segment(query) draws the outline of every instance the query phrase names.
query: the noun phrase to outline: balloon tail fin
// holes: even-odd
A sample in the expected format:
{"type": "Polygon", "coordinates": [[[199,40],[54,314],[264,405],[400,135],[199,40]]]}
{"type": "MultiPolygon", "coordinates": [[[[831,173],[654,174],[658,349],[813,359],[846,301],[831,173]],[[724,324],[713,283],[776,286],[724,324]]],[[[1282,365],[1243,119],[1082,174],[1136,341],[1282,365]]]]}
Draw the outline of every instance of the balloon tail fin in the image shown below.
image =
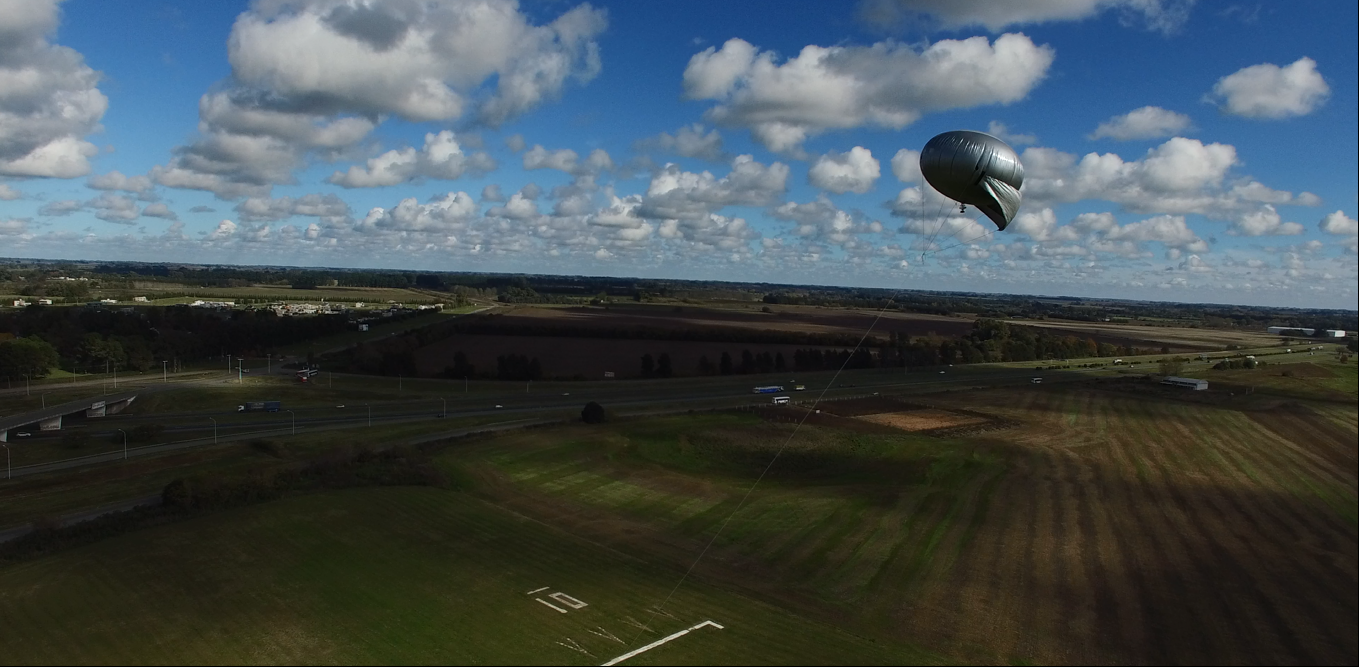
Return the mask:
{"type": "Polygon", "coordinates": [[[982,179],[981,184],[990,197],[991,201],[980,203],[977,207],[1003,231],[1013,219],[1017,213],[1022,200],[1022,195],[1017,189],[1000,180],[987,176],[982,179]]]}

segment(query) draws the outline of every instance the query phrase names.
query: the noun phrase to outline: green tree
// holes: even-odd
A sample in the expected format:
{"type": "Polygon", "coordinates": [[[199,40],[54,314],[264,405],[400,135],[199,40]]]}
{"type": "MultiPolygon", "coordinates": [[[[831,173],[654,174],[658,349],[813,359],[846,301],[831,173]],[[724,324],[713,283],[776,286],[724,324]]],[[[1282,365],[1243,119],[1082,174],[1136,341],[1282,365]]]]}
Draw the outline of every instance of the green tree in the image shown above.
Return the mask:
{"type": "Polygon", "coordinates": [[[607,414],[604,408],[596,402],[589,402],[584,407],[581,413],[581,417],[582,421],[588,424],[596,424],[605,422],[607,418],[607,414]]]}
{"type": "Polygon", "coordinates": [[[39,338],[31,336],[0,342],[0,375],[11,377],[26,375],[33,378],[45,377],[59,362],[57,350],[50,344],[39,338]]]}
{"type": "Polygon", "coordinates": [[[664,378],[670,378],[673,374],[672,362],[668,353],[661,353],[658,359],[657,366],[657,376],[664,378]]]}

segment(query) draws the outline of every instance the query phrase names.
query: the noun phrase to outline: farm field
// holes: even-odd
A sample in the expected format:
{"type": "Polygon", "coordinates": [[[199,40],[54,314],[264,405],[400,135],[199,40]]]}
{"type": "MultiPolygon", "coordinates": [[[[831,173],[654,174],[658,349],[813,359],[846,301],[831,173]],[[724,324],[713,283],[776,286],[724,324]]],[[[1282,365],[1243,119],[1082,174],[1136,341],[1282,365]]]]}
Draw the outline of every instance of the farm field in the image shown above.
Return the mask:
{"type": "MultiPolygon", "coordinates": [[[[534,324],[579,326],[613,330],[637,327],[652,327],[687,330],[720,327],[814,333],[835,333],[861,335],[877,317],[877,310],[808,307],[804,306],[770,306],[771,312],[762,312],[759,307],[728,308],[687,305],[615,304],[606,307],[519,307],[506,312],[505,317],[523,319],[528,327],[534,324]]],[[[873,336],[884,338],[892,331],[904,332],[912,336],[936,335],[957,336],[972,330],[972,318],[955,317],[887,311],[874,329],[873,336]]]]}
{"type": "Polygon", "coordinates": [[[723,352],[729,353],[735,364],[740,364],[742,352],[748,350],[753,354],[782,354],[790,369],[796,349],[839,350],[843,348],[802,345],[774,345],[747,343],[528,336],[511,336],[458,334],[419,349],[415,353],[416,368],[422,376],[434,376],[453,365],[456,352],[463,352],[478,372],[495,372],[499,355],[514,354],[540,359],[545,377],[571,378],[578,375],[590,380],[601,379],[606,371],[615,372],[618,377],[640,376],[642,355],[649,354],[655,359],[662,353],[669,355],[676,375],[698,376],[699,360],[706,355],[715,370],[723,352]]]}
{"type": "MultiPolygon", "coordinates": [[[[1102,342],[1108,342],[1119,345],[1128,344],[1138,347],[1170,347],[1173,352],[1219,351],[1226,345],[1235,345],[1247,348],[1279,346],[1283,339],[1279,336],[1267,334],[1262,330],[1258,332],[1168,326],[1152,326],[1093,322],[1039,321],[1022,320],[1015,323],[1082,337],[1091,336],[1102,342]]],[[[1325,343],[1334,341],[1317,340],[1310,343],[1299,342],[1298,345],[1325,343]]]]}
{"type": "Polygon", "coordinates": [[[932,655],[909,647],[873,642],[731,591],[698,583],[679,590],[658,615],[648,611],[664,599],[679,573],[670,567],[642,561],[460,493],[423,488],[356,489],[301,497],[152,529],[0,570],[0,652],[31,664],[109,663],[403,663],[596,664],[668,634],[711,619],[725,628],[705,628],[632,660],[627,664],[718,663],[889,664],[938,662],[932,655]]]}
{"type": "MultiPolygon", "coordinates": [[[[983,663],[987,664],[1354,663],[1359,652],[1359,480],[1355,365],[1319,359],[1246,371],[1204,372],[1214,384],[1209,392],[1182,392],[1130,377],[1043,385],[831,401],[799,427],[796,408],[690,414],[509,432],[445,445],[433,458],[455,488],[393,487],[331,491],[207,515],[0,567],[0,628],[0,655],[23,655],[25,662],[459,662],[596,664],[674,631],[711,619],[725,629],[704,628],[626,663],[983,663]],[[546,607],[555,599],[589,603],[560,611],[546,607]],[[711,541],[711,548],[680,586],[681,578],[711,541]],[[1247,396],[1235,388],[1251,381],[1261,388],[1247,396]]],[[[262,453],[217,464],[229,471],[249,470],[262,453]]]]}
{"type": "MultiPolygon", "coordinates": [[[[1250,411],[1101,391],[1037,390],[956,393],[934,402],[937,410],[988,411],[1022,426],[955,440],[805,426],[748,504],[735,515],[696,574],[747,588],[809,614],[821,613],[876,637],[915,643],[965,661],[1085,664],[1192,662],[1352,662],[1356,654],[1356,503],[1355,407],[1255,404],[1250,411]]],[[[545,440],[541,433],[514,437],[484,450],[483,489],[500,503],[618,547],[685,563],[713,534],[792,426],[718,421],[685,424],[660,420],[599,436],[545,440]]]]}
{"type": "Polygon", "coordinates": [[[285,301],[319,302],[323,299],[334,302],[351,302],[360,301],[373,305],[385,306],[389,300],[399,303],[433,303],[436,299],[430,295],[407,289],[385,288],[318,287],[314,289],[297,289],[283,285],[253,285],[246,287],[199,287],[170,283],[139,283],[135,288],[127,291],[131,293],[143,291],[148,298],[155,298],[155,292],[186,293],[190,301],[196,298],[210,299],[257,298],[285,301]]]}

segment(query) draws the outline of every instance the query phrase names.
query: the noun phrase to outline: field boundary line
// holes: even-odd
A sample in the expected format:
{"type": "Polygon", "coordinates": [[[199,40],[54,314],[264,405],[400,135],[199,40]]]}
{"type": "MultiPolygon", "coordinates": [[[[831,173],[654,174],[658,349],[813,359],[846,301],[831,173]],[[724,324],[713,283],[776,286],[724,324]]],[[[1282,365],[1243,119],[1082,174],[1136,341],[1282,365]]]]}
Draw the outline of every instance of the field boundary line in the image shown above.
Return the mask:
{"type": "Polygon", "coordinates": [[[683,636],[695,630],[705,627],[713,627],[719,629],[724,629],[724,626],[709,620],[700,623],[662,638],[643,647],[634,650],[612,659],[602,664],[602,667],[610,667],[645,652],[683,636]]]}

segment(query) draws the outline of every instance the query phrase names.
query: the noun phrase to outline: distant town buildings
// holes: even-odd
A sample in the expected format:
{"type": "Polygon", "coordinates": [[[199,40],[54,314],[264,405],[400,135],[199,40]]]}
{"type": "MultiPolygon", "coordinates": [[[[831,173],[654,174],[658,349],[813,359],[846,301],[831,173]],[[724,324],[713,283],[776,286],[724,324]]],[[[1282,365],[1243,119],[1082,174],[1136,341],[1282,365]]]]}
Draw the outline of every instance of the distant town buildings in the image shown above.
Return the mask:
{"type": "Polygon", "coordinates": [[[146,303],[150,300],[145,296],[137,296],[133,298],[133,302],[137,302],[146,303]]]}
{"type": "MultiPolygon", "coordinates": [[[[1267,328],[1267,333],[1275,335],[1294,336],[1302,336],[1311,337],[1315,335],[1317,330],[1313,328],[1272,326],[1267,328]]],[[[1348,332],[1345,330],[1323,330],[1322,337],[1335,338],[1345,338],[1348,332]]]]}
{"type": "Polygon", "coordinates": [[[13,307],[27,307],[30,303],[22,298],[13,300],[13,307]]]}
{"type": "Polygon", "coordinates": [[[232,309],[235,305],[235,301],[215,301],[195,300],[188,305],[191,307],[197,308],[220,309],[232,309]]]}

